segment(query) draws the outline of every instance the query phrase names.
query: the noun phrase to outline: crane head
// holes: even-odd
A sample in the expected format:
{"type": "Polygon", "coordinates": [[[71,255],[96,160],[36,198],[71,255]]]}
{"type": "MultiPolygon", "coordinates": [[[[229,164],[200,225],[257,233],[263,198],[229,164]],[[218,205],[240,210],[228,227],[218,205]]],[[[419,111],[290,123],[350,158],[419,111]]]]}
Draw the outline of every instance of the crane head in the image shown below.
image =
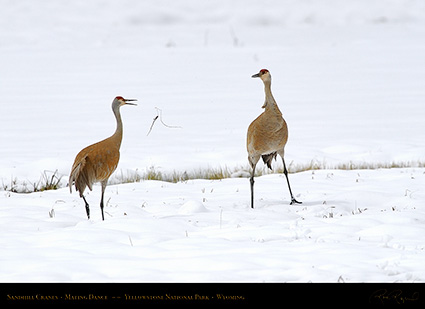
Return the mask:
{"type": "Polygon", "coordinates": [[[261,69],[259,72],[259,73],[252,75],[252,78],[256,78],[258,77],[262,79],[264,82],[267,79],[271,79],[271,77],[270,72],[266,69],[261,69]]]}
{"type": "Polygon", "coordinates": [[[117,106],[128,105],[138,105],[134,103],[128,103],[132,101],[137,101],[137,99],[125,99],[121,96],[117,96],[114,101],[113,103],[115,103],[119,105],[117,106]]]}

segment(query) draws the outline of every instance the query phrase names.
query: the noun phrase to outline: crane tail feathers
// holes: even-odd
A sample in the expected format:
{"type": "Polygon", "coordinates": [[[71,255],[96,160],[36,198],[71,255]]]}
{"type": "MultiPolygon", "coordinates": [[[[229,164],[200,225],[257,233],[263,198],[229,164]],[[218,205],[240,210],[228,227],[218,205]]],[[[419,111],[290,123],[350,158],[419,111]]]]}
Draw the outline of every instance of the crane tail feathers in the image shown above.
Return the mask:
{"type": "Polygon", "coordinates": [[[262,156],[263,161],[267,166],[268,168],[272,170],[272,164],[271,166],[273,159],[276,159],[277,153],[278,152],[274,152],[269,154],[263,155],[262,156]]]}
{"type": "Polygon", "coordinates": [[[84,191],[87,186],[92,191],[92,186],[94,182],[95,175],[93,169],[88,168],[87,161],[86,157],[82,159],[77,163],[74,163],[70,176],[69,181],[70,192],[72,193],[72,187],[73,183],[74,183],[76,191],[80,192],[80,196],[83,196],[84,191]]]}

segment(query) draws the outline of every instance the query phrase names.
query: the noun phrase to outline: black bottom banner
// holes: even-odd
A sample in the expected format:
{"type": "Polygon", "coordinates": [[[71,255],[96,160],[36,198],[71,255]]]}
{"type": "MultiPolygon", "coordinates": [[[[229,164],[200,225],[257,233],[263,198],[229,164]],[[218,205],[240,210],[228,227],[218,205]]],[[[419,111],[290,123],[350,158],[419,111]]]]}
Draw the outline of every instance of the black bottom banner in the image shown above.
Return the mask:
{"type": "Polygon", "coordinates": [[[9,283],[1,283],[0,288],[0,302],[8,307],[34,305],[91,305],[96,304],[103,305],[116,304],[130,306],[153,305],[242,305],[257,304],[275,306],[288,305],[292,306],[309,305],[326,305],[333,304],[342,306],[369,305],[387,306],[394,305],[425,306],[425,285],[421,283],[411,284],[389,284],[385,283],[332,284],[308,283],[304,284],[256,283],[184,283],[180,284],[174,283],[123,283],[86,283],[82,284],[74,283],[9,283]]]}

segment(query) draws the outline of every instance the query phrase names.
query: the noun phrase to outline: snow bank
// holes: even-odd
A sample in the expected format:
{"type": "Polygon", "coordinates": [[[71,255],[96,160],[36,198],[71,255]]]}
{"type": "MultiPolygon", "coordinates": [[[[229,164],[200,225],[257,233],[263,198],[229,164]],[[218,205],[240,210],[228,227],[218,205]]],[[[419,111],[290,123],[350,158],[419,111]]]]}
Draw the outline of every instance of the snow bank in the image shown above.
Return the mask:
{"type": "Polygon", "coordinates": [[[109,186],[106,191],[105,221],[102,221],[99,207],[100,187],[96,186],[87,198],[91,206],[92,219],[87,220],[82,199],[68,193],[67,189],[25,195],[6,193],[0,194],[0,247],[0,281],[5,282],[393,282],[424,282],[425,278],[423,233],[425,228],[424,193],[425,169],[395,169],[367,171],[320,171],[299,173],[291,176],[292,188],[303,205],[291,206],[285,179],[283,175],[268,175],[256,179],[256,208],[251,210],[249,202],[249,180],[237,178],[215,181],[198,180],[174,184],[155,181],[109,186]]]}
{"type": "Polygon", "coordinates": [[[207,210],[201,201],[192,201],[192,200],[184,203],[179,209],[179,213],[182,214],[192,214],[202,212],[206,212],[207,210]]]}

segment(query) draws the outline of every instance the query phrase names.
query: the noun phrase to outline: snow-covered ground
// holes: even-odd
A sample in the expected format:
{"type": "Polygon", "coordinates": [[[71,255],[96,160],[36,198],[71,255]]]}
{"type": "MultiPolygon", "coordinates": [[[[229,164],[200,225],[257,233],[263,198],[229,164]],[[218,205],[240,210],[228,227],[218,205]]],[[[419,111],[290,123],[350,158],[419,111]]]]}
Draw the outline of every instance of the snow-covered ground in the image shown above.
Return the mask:
{"type": "Polygon", "coordinates": [[[293,190],[303,205],[291,206],[283,175],[260,176],[256,182],[256,210],[249,209],[249,181],[243,177],[218,181],[196,180],[175,184],[153,181],[108,186],[106,193],[106,217],[103,223],[100,218],[98,185],[88,196],[93,218],[87,221],[82,200],[67,189],[27,194],[0,191],[0,281],[203,281],[353,282],[366,281],[425,281],[424,253],[425,209],[425,104],[425,5],[423,1],[335,1],[168,1],[1,1],[0,36],[0,92],[2,99],[0,118],[0,178],[2,187],[36,183],[44,172],[59,171],[65,185],[73,160],[80,149],[113,133],[115,124],[110,105],[116,95],[139,99],[137,107],[123,107],[124,135],[117,174],[148,171],[151,167],[163,173],[181,172],[207,168],[247,166],[245,136],[248,125],[260,112],[264,97],[261,81],[249,77],[263,67],[269,69],[273,77],[272,90],[289,126],[290,134],[285,159],[295,167],[313,163],[330,168],[350,162],[361,165],[404,163],[412,168],[376,170],[331,170],[309,171],[289,175],[293,190]],[[164,123],[181,128],[168,128],[157,122],[148,137],[148,131],[157,112],[155,107],[161,108],[164,123]]]}
{"type": "Polygon", "coordinates": [[[76,194],[70,195],[67,189],[25,195],[5,192],[1,195],[1,281],[145,282],[337,282],[424,281],[425,243],[422,236],[425,224],[424,189],[425,175],[423,169],[399,169],[395,170],[324,171],[305,172],[291,175],[293,186],[303,204],[291,207],[284,176],[270,175],[259,177],[256,183],[257,202],[255,210],[249,206],[249,188],[247,179],[198,180],[175,184],[155,181],[108,186],[106,193],[105,221],[101,221],[99,204],[99,188],[87,196],[91,204],[92,219],[87,221],[83,204],[76,194]]]}

